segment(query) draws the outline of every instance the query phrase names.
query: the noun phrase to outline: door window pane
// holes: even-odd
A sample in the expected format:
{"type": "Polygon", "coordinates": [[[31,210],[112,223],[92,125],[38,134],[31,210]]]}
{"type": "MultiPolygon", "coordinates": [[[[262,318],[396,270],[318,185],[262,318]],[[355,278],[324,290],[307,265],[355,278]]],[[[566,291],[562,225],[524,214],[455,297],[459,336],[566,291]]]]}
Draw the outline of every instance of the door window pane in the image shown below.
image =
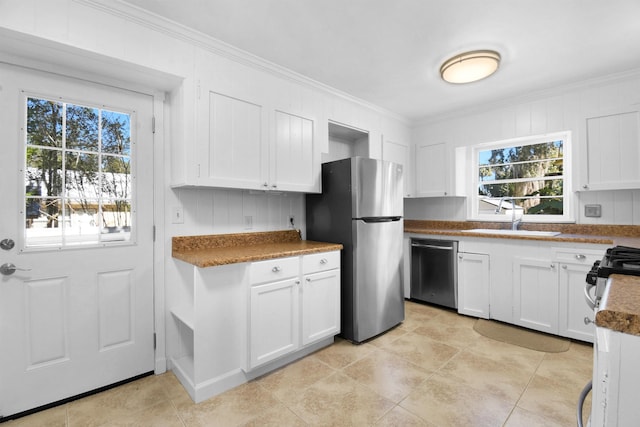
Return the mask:
{"type": "Polygon", "coordinates": [[[131,170],[132,165],[131,114],[58,101],[28,97],[26,114],[27,130],[25,140],[25,247],[61,247],[129,241],[131,237],[133,184],[131,170]]]}

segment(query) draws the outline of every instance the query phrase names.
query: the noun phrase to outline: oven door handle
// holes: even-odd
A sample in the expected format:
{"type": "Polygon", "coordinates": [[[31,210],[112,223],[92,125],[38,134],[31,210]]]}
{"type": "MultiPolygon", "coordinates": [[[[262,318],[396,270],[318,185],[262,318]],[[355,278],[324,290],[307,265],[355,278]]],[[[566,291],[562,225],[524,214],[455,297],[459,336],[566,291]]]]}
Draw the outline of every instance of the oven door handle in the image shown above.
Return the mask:
{"type": "Polygon", "coordinates": [[[592,299],[590,292],[591,288],[595,288],[595,285],[593,285],[587,282],[585,285],[584,291],[585,299],[587,303],[591,309],[595,309],[596,304],[595,297],[595,295],[592,299]]]}

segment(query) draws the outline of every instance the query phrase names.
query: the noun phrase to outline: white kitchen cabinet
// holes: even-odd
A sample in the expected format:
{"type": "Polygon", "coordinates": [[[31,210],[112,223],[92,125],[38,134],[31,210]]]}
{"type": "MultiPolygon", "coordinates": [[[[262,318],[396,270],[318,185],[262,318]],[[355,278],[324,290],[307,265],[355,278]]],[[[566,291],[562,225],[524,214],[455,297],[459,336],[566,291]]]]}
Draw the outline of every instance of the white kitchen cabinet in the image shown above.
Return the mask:
{"type": "Polygon", "coordinates": [[[268,109],[260,101],[246,100],[207,90],[205,94],[207,104],[201,103],[199,107],[209,114],[204,119],[208,125],[207,132],[199,135],[200,147],[197,167],[200,185],[250,189],[267,189],[269,180],[269,150],[267,134],[268,128],[268,109]]]}
{"type": "Polygon", "coordinates": [[[580,158],[580,181],[577,191],[600,190],[635,189],[640,188],[640,170],[637,166],[640,162],[640,112],[636,107],[589,115],[585,120],[586,136],[580,158]]]}
{"type": "Polygon", "coordinates": [[[302,345],[304,346],[326,337],[337,335],[340,331],[340,252],[334,252],[303,256],[303,276],[300,299],[301,303],[302,345]]]}
{"type": "Polygon", "coordinates": [[[488,319],[490,312],[489,298],[490,294],[489,281],[489,255],[464,252],[458,253],[458,313],[471,316],[488,319]]]}
{"type": "Polygon", "coordinates": [[[415,144],[415,189],[416,197],[438,197],[451,195],[449,174],[453,166],[449,164],[449,157],[447,153],[447,147],[446,143],[419,143],[415,144]]]}
{"type": "Polygon", "coordinates": [[[290,279],[251,287],[250,334],[250,367],[254,368],[298,349],[299,345],[299,323],[298,318],[299,314],[298,289],[300,282],[299,277],[290,279]]]}
{"type": "Polygon", "coordinates": [[[197,403],[284,365],[332,343],[333,337],[340,332],[340,251],[332,251],[300,256],[287,257],[249,263],[241,263],[202,268],[180,261],[175,264],[181,276],[193,279],[192,285],[173,289],[171,297],[172,333],[176,333],[181,348],[172,350],[171,365],[172,369],[193,400],[197,403]]]}
{"type": "Polygon", "coordinates": [[[316,123],[313,119],[274,109],[267,99],[260,100],[242,99],[210,90],[207,94],[209,100],[208,105],[199,106],[208,110],[208,130],[203,135],[197,167],[199,171],[200,185],[246,189],[306,192],[320,192],[320,165],[316,141],[316,123]]]}
{"type": "Polygon", "coordinates": [[[320,192],[320,161],[317,155],[315,121],[311,119],[282,111],[275,111],[274,124],[275,135],[273,136],[271,162],[269,166],[270,173],[268,184],[272,190],[294,191],[301,192],[320,192]]]}
{"type": "Polygon", "coordinates": [[[321,131],[320,122],[326,115],[323,99],[320,94],[301,85],[249,67],[219,58],[202,57],[198,59],[199,76],[192,86],[185,86],[181,93],[176,94],[177,111],[183,114],[175,118],[176,138],[183,138],[182,144],[172,144],[172,185],[232,188],[240,189],[303,192],[320,192],[320,151],[326,139],[326,131],[321,131]]]}
{"type": "Polygon", "coordinates": [[[247,370],[252,370],[265,364],[325,338],[337,335],[340,331],[340,253],[336,251],[302,256],[255,262],[250,265],[250,279],[248,363],[247,370]]]}
{"type": "Polygon", "coordinates": [[[200,268],[179,261],[176,266],[182,277],[191,277],[193,281],[172,296],[171,322],[168,329],[175,329],[179,337],[180,349],[174,349],[170,362],[171,369],[195,402],[199,402],[228,389],[247,381],[240,370],[245,353],[246,315],[247,311],[245,277],[246,264],[237,264],[221,266],[213,268],[200,268]]]}
{"type": "Polygon", "coordinates": [[[414,196],[413,162],[413,156],[411,155],[412,147],[407,144],[389,139],[383,136],[382,149],[382,159],[400,164],[403,166],[403,179],[404,197],[408,198],[414,196]]]}
{"type": "Polygon", "coordinates": [[[513,307],[515,324],[532,329],[554,334],[558,333],[559,296],[557,266],[552,260],[520,257],[513,257],[513,275],[514,297],[513,307]]]}
{"type": "Polygon", "coordinates": [[[606,248],[597,250],[581,248],[563,248],[555,250],[555,259],[559,266],[559,335],[592,343],[594,339],[594,326],[592,322],[594,318],[593,310],[586,304],[584,294],[586,276],[595,261],[601,259],[606,248]]]}

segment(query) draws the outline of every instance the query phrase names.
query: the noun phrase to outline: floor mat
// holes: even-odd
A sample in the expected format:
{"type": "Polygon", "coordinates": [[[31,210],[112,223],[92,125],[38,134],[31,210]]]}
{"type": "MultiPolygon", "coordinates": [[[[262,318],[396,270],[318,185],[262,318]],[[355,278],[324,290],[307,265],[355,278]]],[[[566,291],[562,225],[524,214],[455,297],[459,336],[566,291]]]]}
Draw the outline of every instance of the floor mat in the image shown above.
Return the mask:
{"type": "Polygon", "coordinates": [[[480,319],[478,319],[474,325],[474,330],[482,335],[495,340],[527,348],[538,351],[553,353],[566,352],[569,348],[570,340],[568,339],[530,330],[516,326],[496,321],[480,319]]]}

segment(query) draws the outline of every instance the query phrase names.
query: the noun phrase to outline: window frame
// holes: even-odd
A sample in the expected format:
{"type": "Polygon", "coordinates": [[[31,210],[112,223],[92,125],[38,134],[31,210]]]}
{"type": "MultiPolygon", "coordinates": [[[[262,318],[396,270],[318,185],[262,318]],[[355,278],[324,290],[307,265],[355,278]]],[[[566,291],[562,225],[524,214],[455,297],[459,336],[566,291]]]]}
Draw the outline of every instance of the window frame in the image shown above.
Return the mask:
{"type": "MultiPolygon", "coordinates": [[[[20,217],[21,235],[21,252],[34,252],[68,250],[81,250],[86,249],[137,245],[137,185],[136,181],[137,147],[137,113],[134,109],[108,104],[104,104],[86,99],[21,90],[21,116],[22,130],[20,140],[21,147],[19,152],[21,168],[21,178],[17,182],[23,187],[18,189],[19,206],[25,206],[27,199],[24,187],[26,182],[25,177],[28,168],[26,151],[28,147],[38,147],[27,144],[27,131],[28,99],[32,98],[90,108],[129,115],[129,131],[130,141],[129,154],[125,156],[129,158],[130,189],[131,193],[129,198],[130,218],[130,225],[123,238],[110,239],[111,236],[103,236],[99,234],[97,240],[87,242],[67,240],[62,229],[60,239],[57,243],[45,244],[28,244],[26,225],[26,209],[22,209],[20,217]]],[[[69,148],[65,144],[58,148],[44,148],[63,153],[80,153],[85,151],[69,148]]],[[[63,192],[60,199],[64,202],[69,199],[63,192]]],[[[107,156],[120,157],[112,154],[107,156]]],[[[101,149],[99,154],[105,154],[101,149]]]]}
{"type": "Polygon", "coordinates": [[[479,173],[479,153],[484,151],[511,147],[532,145],[561,140],[563,141],[563,172],[561,176],[563,181],[563,215],[546,215],[526,214],[521,216],[522,222],[559,223],[575,222],[573,210],[572,181],[572,150],[571,131],[564,131],[486,142],[472,146],[470,151],[473,173],[469,184],[468,211],[468,216],[470,220],[493,222],[511,222],[511,215],[483,214],[479,212],[479,199],[478,188],[480,184],[479,173]]]}

